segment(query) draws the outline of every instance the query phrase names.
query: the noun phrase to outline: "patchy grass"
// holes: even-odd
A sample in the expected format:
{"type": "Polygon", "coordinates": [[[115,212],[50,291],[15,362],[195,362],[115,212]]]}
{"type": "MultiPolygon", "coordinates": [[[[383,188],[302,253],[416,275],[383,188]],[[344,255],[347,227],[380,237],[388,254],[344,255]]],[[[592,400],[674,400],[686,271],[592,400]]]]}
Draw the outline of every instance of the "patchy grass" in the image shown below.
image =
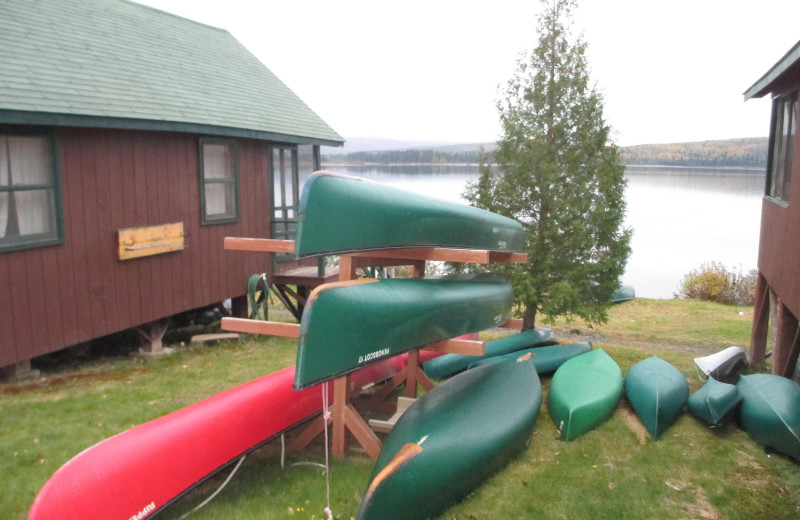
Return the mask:
{"type": "MultiPolygon", "coordinates": [[[[685,413],[659,442],[648,438],[623,398],[615,415],[595,430],[570,442],[562,442],[544,404],[530,446],[515,460],[439,519],[543,518],[790,519],[800,517],[800,464],[764,450],[731,422],[711,431],[685,413]]],[[[216,347],[178,347],[174,355],[163,358],[122,360],[51,373],[35,381],[0,385],[0,451],[4,458],[4,471],[0,473],[0,519],[23,520],[34,498],[51,474],[80,451],[116,433],[293,363],[297,345],[289,339],[250,338],[245,346],[226,342],[216,347]]],[[[732,345],[747,346],[753,310],[685,300],[638,300],[613,307],[608,324],[590,327],[580,322],[553,324],[562,342],[589,340],[609,353],[626,372],[635,362],[655,354],[674,364],[688,379],[693,392],[701,386],[692,359],[732,345]]],[[[199,519],[324,518],[325,479],[320,466],[295,463],[324,463],[321,439],[302,453],[287,457],[282,469],[279,440],[249,455],[228,485],[210,504],[188,517],[199,519]]],[[[352,449],[345,461],[332,461],[331,505],[337,519],[354,518],[372,466],[369,458],[352,449]]],[[[228,477],[226,469],[162,513],[159,518],[178,518],[212,493],[228,477]]],[[[482,339],[495,339],[500,332],[483,332],[482,339]]],[[[543,378],[545,401],[549,378],[543,378]]]]}

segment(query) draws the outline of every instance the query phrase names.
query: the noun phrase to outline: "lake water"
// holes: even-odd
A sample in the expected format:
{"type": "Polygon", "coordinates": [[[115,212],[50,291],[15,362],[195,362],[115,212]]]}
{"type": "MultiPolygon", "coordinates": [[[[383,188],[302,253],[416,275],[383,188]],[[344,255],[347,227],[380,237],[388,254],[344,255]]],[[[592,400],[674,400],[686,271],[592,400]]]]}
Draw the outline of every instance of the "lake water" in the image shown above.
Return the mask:
{"type": "MultiPolygon", "coordinates": [[[[756,267],[759,237],[761,205],[765,179],[763,172],[707,169],[683,169],[630,167],[625,171],[628,182],[626,194],[627,204],[626,225],[633,229],[632,250],[622,282],[634,286],[637,296],[648,298],[672,298],[683,276],[703,263],[713,261],[721,262],[729,269],[746,272],[756,267]]],[[[461,166],[425,166],[340,167],[330,165],[330,170],[383,182],[418,193],[459,202],[467,182],[478,178],[477,167],[461,166]]]]}

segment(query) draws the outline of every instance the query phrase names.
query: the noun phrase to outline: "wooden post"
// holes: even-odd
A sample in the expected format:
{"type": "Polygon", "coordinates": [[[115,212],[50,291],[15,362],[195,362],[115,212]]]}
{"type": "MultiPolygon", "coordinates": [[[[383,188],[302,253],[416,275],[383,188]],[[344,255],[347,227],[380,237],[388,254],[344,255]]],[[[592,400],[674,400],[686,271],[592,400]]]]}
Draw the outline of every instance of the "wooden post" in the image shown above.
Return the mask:
{"type": "Polygon", "coordinates": [[[768,330],[770,306],[769,299],[769,286],[764,276],[759,271],[757,282],[754,313],[750,347],[750,364],[754,366],[759,366],[763,364],[765,359],[768,330]]]}

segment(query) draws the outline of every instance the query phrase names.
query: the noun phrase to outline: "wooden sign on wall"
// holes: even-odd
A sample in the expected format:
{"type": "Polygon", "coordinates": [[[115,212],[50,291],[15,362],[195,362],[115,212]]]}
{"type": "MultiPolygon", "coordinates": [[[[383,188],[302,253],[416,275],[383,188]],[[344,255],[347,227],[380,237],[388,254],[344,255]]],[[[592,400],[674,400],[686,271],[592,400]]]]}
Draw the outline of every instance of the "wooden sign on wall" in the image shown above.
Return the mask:
{"type": "Polygon", "coordinates": [[[123,229],[118,230],[118,252],[120,260],[125,260],[183,250],[184,246],[184,228],[182,222],[153,226],[123,229]]]}

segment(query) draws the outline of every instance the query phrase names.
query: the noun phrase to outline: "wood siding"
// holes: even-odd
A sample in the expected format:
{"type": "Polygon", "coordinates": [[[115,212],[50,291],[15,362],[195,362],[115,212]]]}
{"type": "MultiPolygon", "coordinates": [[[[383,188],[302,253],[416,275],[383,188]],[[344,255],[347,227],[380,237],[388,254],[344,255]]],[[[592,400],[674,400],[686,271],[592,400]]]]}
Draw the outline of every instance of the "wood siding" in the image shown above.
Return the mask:
{"type": "Polygon", "coordinates": [[[268,270],[268,256],[223,250],[224,236],[269,237],[269,199],[268,142],[238,139],[240,220],[235,223],[204,226],[201,222],[199,159],[199,135],[91,129],[58,129],[56,133],[64,223],[64,244],[0,253],[0,291],[6,312],[0,313],[0,367],[185,311],[245,294],[248,275],[268,270]],[[124,261],[118,260],[117,233],[119,229],[163,224],[183,221],[186,248],[182,251],[124,261]]]}

